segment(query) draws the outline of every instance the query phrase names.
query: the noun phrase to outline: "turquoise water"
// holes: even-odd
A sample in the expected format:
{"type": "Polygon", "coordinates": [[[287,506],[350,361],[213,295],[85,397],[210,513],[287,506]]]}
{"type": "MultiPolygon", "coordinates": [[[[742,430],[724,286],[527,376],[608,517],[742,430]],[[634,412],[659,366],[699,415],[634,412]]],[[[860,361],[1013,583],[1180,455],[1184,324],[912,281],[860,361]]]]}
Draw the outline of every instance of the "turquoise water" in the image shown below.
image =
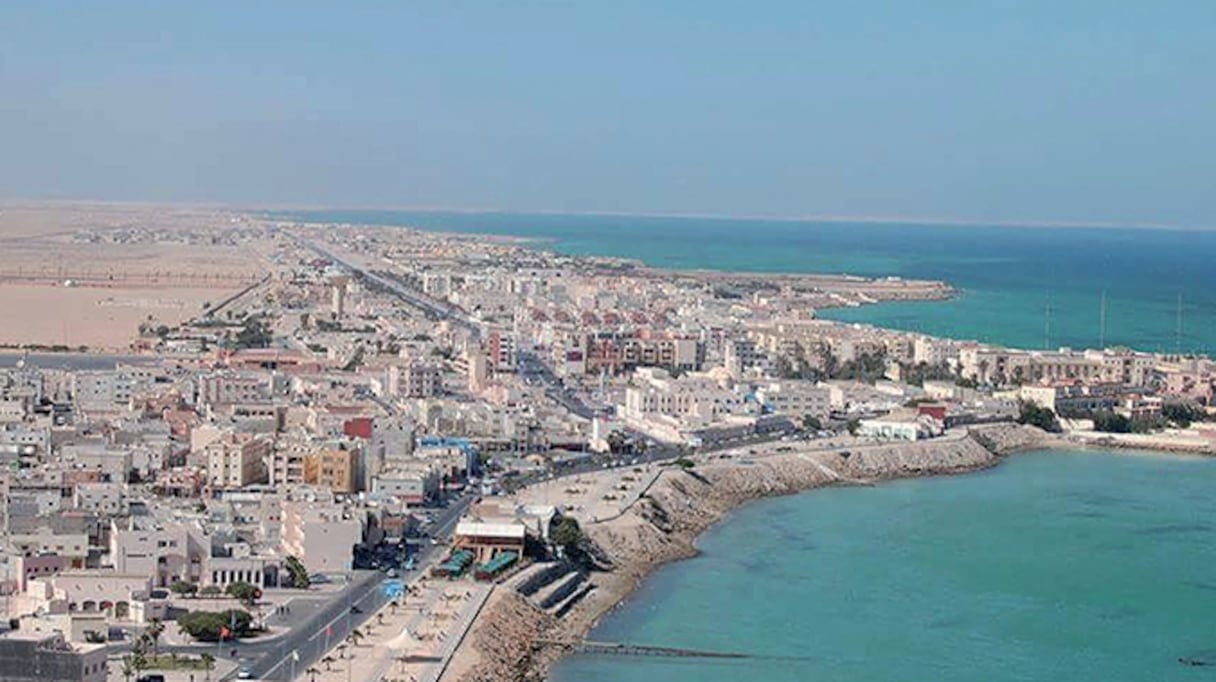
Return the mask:
{"type": "Polygon", "coordinates": [[[754,653],[769,657],[736,662],[578,657],[561,662],[551,678],[557,682],[669,682],[807,681],[874,682],[1071,680],[1076,682],[1212,679],[1214,669],[1182,666],[1179,657],[1216,659],[1216,460],[1149,455],[1043,452],[1014,457],[994,470],[968,476],[901,481],[870,488],[832,489],[760,502],[740,510],[700,539],[702,556],[663,568],[593,632],[593,639],[754,653]]]}
{"type": "Polygon", "coordinates": [[[307,219],[337,222],[411,225],[436,230],[543,238],[546,246],[565,253],[636,258],[658,267],[705,268],[740,271],[853,273],[858,275],[945,279],[963,290],[961,297],[948,302],[888,304],[821,313],[825,317],[1025,348],[1097,346],[1100,337],[1102,292],[1107,292],[1107,345],[1126,345],[1150,351],[1216,351],[1216,232],[1199,232],[1090,228],[1038,228],[641,217],[352,211],[320,211],[292,215],[307,219]]]}

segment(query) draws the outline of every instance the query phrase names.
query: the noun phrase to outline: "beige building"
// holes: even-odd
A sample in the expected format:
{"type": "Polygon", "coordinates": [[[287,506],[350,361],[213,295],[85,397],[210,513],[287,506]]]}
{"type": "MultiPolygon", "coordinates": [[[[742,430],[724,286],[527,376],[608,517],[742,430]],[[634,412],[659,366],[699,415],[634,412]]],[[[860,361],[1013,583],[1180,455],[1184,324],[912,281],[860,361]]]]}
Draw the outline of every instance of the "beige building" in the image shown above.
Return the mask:
{"type": "Polygon", "coordinates": [[[208,444],[203,450],[206,456],[209,484],[216,489],[230,489],[239,488],[256,483],[263,483],[268,481],[268,462],[271,458],[272,440],[266,437],[249,434],[229,432],[222,437],[208,444]]]}
{"type": "Polygon", "coordinates": [[[359,489],[357,473],[358,469],[358,461],[361,451],[354,449],[345,449],[331,448],[307,456],[304,463],[304,483],[325,488],[336,494],[355,494],[359,489]]]}
{"type": "Polygon", "coordinates": [[[352,569],[354,547],[362,541],[363,523],[356,513],[345,509],[330,498],[326,499],[322,490],[313,494],[301,496],[295,499],[285,499],[282,503],[282,517],[281,548],[284,555],[296,557],[310,573],[343,573],[352,569]]]}

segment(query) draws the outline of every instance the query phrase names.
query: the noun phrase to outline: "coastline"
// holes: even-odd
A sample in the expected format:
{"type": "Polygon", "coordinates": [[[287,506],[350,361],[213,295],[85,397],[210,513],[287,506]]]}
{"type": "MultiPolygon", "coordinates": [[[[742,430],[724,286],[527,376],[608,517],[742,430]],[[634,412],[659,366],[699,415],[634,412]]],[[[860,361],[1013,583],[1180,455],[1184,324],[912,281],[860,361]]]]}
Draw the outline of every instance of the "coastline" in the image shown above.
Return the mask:
{"type": "Polygon", "coordinates": [[[468,662],[442,679],[472,682],[541,680],[604,616],[629,597],[651,573],[666,564],[697,556],[696,539],[706,530],[728,517],[731,512],[753,501],[841,485],[869,485],[898,479],[971,473],[997,466],[1004,457],[1023,451],[1070,445],[1066,441],[1032,427],[1003,424],[973,428],[953,439],[895,444],[877,444],[820,452],[791,451],[752,460],[711,460],[690,471],[669,468],[626,512],[608,521],[584,523],[584,532],[611,568],[590,574],[596,588],[560,618],[541,610],[512,589],[498,589],[454,656],[468,662]]]}

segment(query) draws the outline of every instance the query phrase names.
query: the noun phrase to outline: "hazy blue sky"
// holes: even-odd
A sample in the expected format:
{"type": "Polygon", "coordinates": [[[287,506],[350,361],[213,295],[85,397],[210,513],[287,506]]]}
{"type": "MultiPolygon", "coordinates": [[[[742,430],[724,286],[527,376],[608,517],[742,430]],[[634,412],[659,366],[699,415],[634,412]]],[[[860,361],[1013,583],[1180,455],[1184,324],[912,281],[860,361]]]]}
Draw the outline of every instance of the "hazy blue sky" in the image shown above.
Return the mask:
{"type": "Polygon", "coordinates": [[[28,0],[0,3],[0,196],[348,205],[800,215],[905,216],[958,219],[1146,222],[1216,227],[1216,0],[941,0],[741,2],[589,0],[585,2],[161,2],[28,0]]]}

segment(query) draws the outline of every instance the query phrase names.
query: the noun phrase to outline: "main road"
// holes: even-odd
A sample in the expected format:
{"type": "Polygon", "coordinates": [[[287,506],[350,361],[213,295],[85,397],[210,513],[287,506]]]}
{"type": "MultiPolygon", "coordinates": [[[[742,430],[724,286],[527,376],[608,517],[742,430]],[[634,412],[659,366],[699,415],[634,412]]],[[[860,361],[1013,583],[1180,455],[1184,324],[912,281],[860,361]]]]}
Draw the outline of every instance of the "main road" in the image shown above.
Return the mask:
{"type": "Polygon", "coordinates": [[[413,288],[395,280],[384,277],[348,259],[339,256],[319,245],[299,238],[298,243],[323,258],[351,272],[388,290],[406,303],[441,319],[449,320],[469,330],[474,337],[480,337],[481,329],[475,320],[455,306],[438,301],[413,288]]]}
{"type": "MultiPolygon", "coordinates": [[[[378,571],[355,571],[348,585],[319,609],[309,614],[306,621],[295,626],[286,634],[257,646],[253,641],[248,645],[238,645],[238,657],[254,660],[242,662],[254,678],[287,682],[297,677],[324,657],[326,653],[367,621],[391,600],[386,588],[386,575],[378,571]]],[[[467,495],[458,498],[436,516],[432,533],[433,538],[447,538],[473,499],[467,495]]],[[[399,581],[408,582],[429,567],[446,552],[446,545],[425,544],[419,552],[414,571],[403,571],[399,581]]]]}

